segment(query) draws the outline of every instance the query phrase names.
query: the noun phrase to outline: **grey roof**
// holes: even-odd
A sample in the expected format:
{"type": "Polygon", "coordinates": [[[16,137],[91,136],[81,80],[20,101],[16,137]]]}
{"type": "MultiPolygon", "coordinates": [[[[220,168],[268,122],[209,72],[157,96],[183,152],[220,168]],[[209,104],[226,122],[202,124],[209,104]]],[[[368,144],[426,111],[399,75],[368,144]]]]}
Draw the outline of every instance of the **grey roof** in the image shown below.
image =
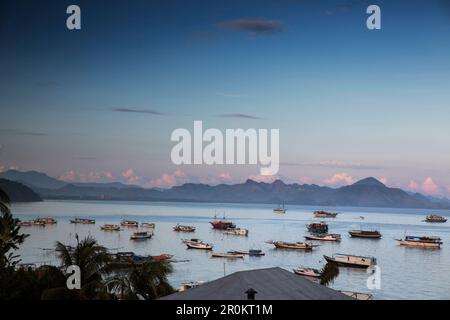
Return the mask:
{"type": "Polygon", "coordinates": [[[246,292],[250,287],[257,291],[256,300],[353,300],[353,299],[339,292],[278,267],[270,268],[245,271],[237,272],[188,290],[182,292],[178,292],[162,298],[160,300],[247,300],[246,292]]]}

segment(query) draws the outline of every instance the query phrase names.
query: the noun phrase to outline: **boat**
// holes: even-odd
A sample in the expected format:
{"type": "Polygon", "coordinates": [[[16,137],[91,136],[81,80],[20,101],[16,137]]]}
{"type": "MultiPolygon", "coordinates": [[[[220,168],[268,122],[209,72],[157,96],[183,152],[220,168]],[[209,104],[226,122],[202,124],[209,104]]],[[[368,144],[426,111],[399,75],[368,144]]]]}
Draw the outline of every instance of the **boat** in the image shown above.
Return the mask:
{"type": "Polygon", "coordinates": [[[232,252],[229,252],[225,253],[213,253],[211,254],[211,258],[218,258],[235,259],[241,259],[245,257],[243,256],[245,255],[232,252]]]}
{"type": "Polygon", "coordinates": [[[297,268],[299,269],[294,269],[293,271],[295,274],[307,277],[318,278],[321,276],[319,270],[312,268],[297,268]]]}
{"type": "Polygon", "coordinates": [[[315,247],[317,247],[317,245],[314,245],[310,243],[298,242],[292,243],[281,241],[274,241],[273,244],[277,249],[284,249],[303,250],[309,251],[311,250],[315,247]]]}
{"type": "Polygon", "coordinates": [[[35,225],[39,225],[56,224],[57,222],[57,220],[53,218],[47,217],[43,217],[45,218],[38,218],[33,221],[33,224],[35,225]]]}
{"type": "Polygon", "coordinates": [[[257,256],[264,256],[265,254],[262,250],[254,249],[250,249],[249,251],[245,251],[237,250],[229,251],[229,253],[242,254],[242,255],[257,256]]]}
{"type": "Polygon", "coordinates": [[[234,229],[229,229],[225,230],[224,234],[231,235],[244,236],[248,236],[248,229],[240,228],[236,228],[234,229]]]}
{"type": "Polygon", "coordinates": [[[105,231],[120,231],[120,226],[118,225],[109,224],[105,224],[99,228],[102,230],[105,231]]]}
{"type": "Polygon", "coordinates": [[[32,226],[33,224],[33,222],[31,221],[20,221],[19,224],[19,226],[26,226],[24,227],[32,226]]]}
{"type": "Polygon", "coordinates": [[[192,226],[182,225],[177,224],[174,228],[173,226],[173,230],[177,232],[195,232],[196,228],[192,226]]]}
{"type": "Polygon", "coordinates": [[[88,219],[77,218],[70,220],[70,223],[79,224],[95,224],[95,220],[93,219],[88,219]]]}
{"type": "Polygon", "coordinates": [[[161,261],[170,260],[173,256],[174,255],[166,254],[162,254],[160,255],[150,256],[152,260],[157,261],[161,261]]]}
{"type": "Polygon", "coordinates": [[[144,228],[149,228],[154,229],[155,227],[155,223],[141,223],[141,227],[144,228]]]}
{"type": "Polygon", "coordinates": [[[130,240],[144,240],[149,239],[151,238],[153,234],[149,232],[145,231],[141,232],[135,232],[131,235],[130,240]]]}
{"type": "Polygon", "coordinates": [[[440,248],[441,244],[443,243],[439,237],[429,236],[407,236],[403,239],[396,239],[398,240],[400,245],[405,246],[415,247],[426,248],[440,248]]]}
{"type": "Polygon", "coordinates": [[[213,248],[213,246],[209,244],[201,242],[199,243],[186,243],[188,249],[192,249],[207,250],[212,250],[213,248]]]}
{"type": "Polygon", "coordinates": [[[186,244],[189,243],[201,243],[203,242],[199,239],[192,238],[194,239],[182,239],[182,243],[186,244]]]}
{"type": "Polygon", "coordinates": [[[424,222],[433,223],[443,223],[447,222],[447,218],[446,218],[442,216],[432,214],[427,216],[426,217],[424,221],[424,222]]]}
{"type": "Polygon", "coordinates": [[[306,226],[309,232],[315,234],[324,234],[328,233],[328,226],[327,224],[323,222],[318,222],[320,223],[311,223],[307,225],[306,226]]]}
{"type": "Polygon", "coordinates": [[[336,242],[341,241],[341,235],[339,234],[310,234],[303,237],[307,240],[327,241],[332,241],[336,242]]]}
{"type": "Polygon", "coordinates": [[[351,237],[358,238],[363,238],[378,239],[382,237],[381,233],[377,230],[350,230],[349,233],[351,237]]]}
{"type": "Polygon", "coordinates": [[[324,255],[324,259],[325,258],[327,262],[335,263],[339,266],[347,267],[360,268],[368,268],[374,265],[376,265],[376,258],[368,256],[360,256],[344,254],[336,254],[332,256],[332,257],[324,255]]]}
{"type": "Polygon", "coordinates": [[[339,213],[334,213],[321,210],[320,211],[316,211],[314,212],[314,216],[317,218],[335,218],[338,214],[339,213]]]}
{"type": "Polygon", "coordinates": [[[284,202],[283,203],[281,207],[280,204],[277,208],[273,209],[273,212],[276,213],[283,214],[287,212],[285,211],[287,211],[285,207],[284,202]]]}
{"type": "Polygon", "coordinates": [[[137,221],[127,220],[122,220],[120,224],[120,225],[124,227],[129,227],[136,228],[140,225],[139,224],[137,221]]]}
{"type": "Polygon", "coordinates": [[[215,220],[210,222],[213,228],[214,229],[223,230],[232,229],[236,228],[236,225],[232,222],[225,220],[217,220],[217,219],[215,220]]]}
{"type": "Polygon", "coordinates": [[[369,293],[365,293],[349,291],[341,291],[343,290],[339,291],[344,294],[357,300],[371,300],[373,299],[373,295],[369,293]]]}

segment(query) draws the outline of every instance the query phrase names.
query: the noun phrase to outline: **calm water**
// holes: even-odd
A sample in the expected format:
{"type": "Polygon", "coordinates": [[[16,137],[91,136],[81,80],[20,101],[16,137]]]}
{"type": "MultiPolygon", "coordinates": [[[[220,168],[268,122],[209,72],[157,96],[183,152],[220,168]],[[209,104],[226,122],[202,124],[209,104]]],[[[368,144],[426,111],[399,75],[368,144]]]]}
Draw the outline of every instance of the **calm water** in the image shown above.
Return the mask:
{"type": "MultiPolygon", "coordinates": [[[[423,210],[363,208],[328,208],[332,210],[341,212],[336,219],[329,220],[329,233],[342,233],[342,241],[338,243],[325,243],[311,252],[274,250],[272,245],[263,243],[268,240],[302,241],[306,231],[305,224],[312,221],[312,211],[322,208],[302,206],[288,206],[288,212],[284,215],[273,214],[271,205],[123,202],[53,201],[12,205],[13,213],[22,220],[45,216],[57,217],[59,223],[55,226],[22,228],[30,235],[19,251],[24,262],[37,263],[58,263],[53,252],[44,249],[54,248],[55,241],[71,244],[75,243],[74,234],[79,234],[80,238],[91,235],[107,248],[123,251],[133,251],[141,255],[168,253],[173,254],[175,259],[188,261],[174,264],[175,271],[170,277],[171,283],[177,287],[183,281],[211,280],[236,271],[277,266],[290,270],[298,266],[319,267],[324,265],[323,254],[344,253],[375,256],[381,269],[381,289],[372,292],[375,299],[450,299],[450,223],[440,224],[427,224],[421,221],[428,212],[423,210]],[[214,251],[223,252],[235,250],[262,249],[267,254],[262,257],[246,257],[235,262],[209,258],[210,253],[197,250],[187,250],[180,240],[193,237],[214,244],[214,251]],[[123,218],[156,223],[154,237],[148,241],[133,242],[128,239],[133,230],[125,230],[118,233],[102,232],[99,226],[105,223],[118,224],[123,218]],[[399,247],[394,239],[406,235],[433,235],[442,237],[444,244],[440,250],[431,250],[399,247]],[[241,227],[251,230],[248,237],[228,236],[212,229],[209,223],[216,212],[219,218],[226,212],[226,217],[241,227]],[[384,237],[380,240],[352,239],[348,237],[347,230],[360,228],[379,229],[384,237]],[[171,228],[178,223],[194,225],[198,228],[194,234],[175,233],[171,228]],[[73,225],[68,221],[74,217],[95,217],[96,225],[73,225]]],[[[343,290],[369,292],[366,286],[367,273],[352,269],[341,269],[340,275],[331,287],[343,290]]],[[[450,216],[450,211],[438,211],[434,213],[450,216]]]]}

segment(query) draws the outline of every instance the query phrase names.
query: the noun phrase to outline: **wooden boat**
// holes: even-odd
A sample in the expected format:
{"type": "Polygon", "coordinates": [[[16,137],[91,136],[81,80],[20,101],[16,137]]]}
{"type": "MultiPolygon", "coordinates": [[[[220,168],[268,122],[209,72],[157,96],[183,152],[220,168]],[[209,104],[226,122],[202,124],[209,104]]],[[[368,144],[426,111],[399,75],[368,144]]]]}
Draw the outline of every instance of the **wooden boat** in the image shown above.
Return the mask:
{"type": "Polygon", "coordinates": [[[310,234],[303,237],[307,240],[327,241],[332,241],[336,242],[341,241],[341,235],[339,234],[310,234]]]}
{"type": "Polygon", "coordinates": [[[287,211],[285,207],[284,202],[283,203],[281,207],[280,204],[277,208],[273,209],[274,214],[275,213],[282,214],[286,213],[286,211],[287,211]]]}
{"type": "Polygon", "coordinates": [[[312,245],[314,244],[300,242],[292,243],[280,241],[276,241],[272,244],[278,249],[285,249],[300,250],[304,250],[309,251],[318,245],[312,245]]]}
{"type": "Polygon", "coordinates": [[[440,248],[441,244],[443,243],[439,237],[429,236],[407,236],[403,239],[396,239],[398,240],[400,245],[405,246],[415,247],[426,248],[440,248]]]}
{"type": "Polygon", "coordinates": [[[71,218],[70,223],[79,224],[95,224],[95,220],[94,219],[90,219],[74,218],[76,219],[72,219],[71,218]]]}
{"type": "Polygon", "coordinates": [[[56,224],[57,222],[57,220],[53,218],[47,217],[43,217],[45,218],[38,218],[33,221],[34,226],[35,225],[39,225],[56,224]]]}
{"type": "Polygon", "coordinates": [[[324,234],[328,233],[328,226],[326,223],[322,222],[318,223],[313,223],[309,224],[306,226],[309,232],[315,234],[324,234]]]}
{"type": "Polygon", "coordinates": [[[382,237],[381,233],[379,231],[375,230],[350,230],[349,233],[351,237],[359,238],[363,238],[378,239],[382,237]]]}
{"type": "Polygon", "coordinates": [[[20,221],[19,224],[19,226],[26,226],[24,227],[32,226],[33,224],[33,222],[31,221],[20,221]]]}
{"type": "Polygon", "coordinates": [[[182,239],[182,243],[186,244],[189,243],[203,243],[200,239],[196,239],[195,238],[191,239],[182,239]]]}
{"type": "Polygon", "coordinates": [[[211,258],[218,258],[235,259],[241,259],[245,257],[243,256],[245,255],[232,252],[227,252],[229,253],[213,253],[211,254],[211,258]]]}
{"type": "Polygon", "coordinates": [[[425,219],[424,222],[433,223],[443,223],[447,222],[447,218],[446,218],[442,216],[431,214],[432,215],[428,215],[425,219]]]}
{"type": "Polygon", "coordinates": [[[121,226],[126,227],[137,228],[139,225],[140,224],[136,221],[128,220],[122,220],[120,224],[121,226]]]}
{"type": "Polygon", "coordinates": [[[369,293],[365,293],[349,291],[341,291],[343,290],[339,291],[344,294],[357,300],[371,300],[373,299],[373,295],[369,293]]]}
{"type": "Polygon", "coordinates": [[[213,248],[213,246],[209,244],[201,242],[199,243],[186,243],[188,249],[192,249],[207,250],[212,250],[213,248]]]}
{"type": "Polygon", "coordinates": [[[131,235],[130,240],[146,240],[151,238],[153,234],[149,232],[145,231],[141,232],[135,232],[131,235]]]}
{"type": "Polygon", "coordinates": [[[154,229],[155,227],[155,223],[141,223],[141,227],[144,228],[149,228],[154,229]]]}
{"type": "Polygon", "coordinates": [[[334,218],[339,214],[337,213],[333,213],[325,211],[319,210],[321,211],[316,211],[314,212],[314,216],[317,218],[334,218]]]}
{"type": "Polygon", "coordinates": [[[99,228],[102,230],[105,231],[120,231],[120,226],[118,225],[109,224],[105,224],[99,228]]]}
{"type": "Polygon", "coordinates": [[[376,265],[376,258],[367,256],[361,256],[342,254],[336,254],[331,257],[324,255],[324,257],[328,262],[335,263],[339,266],[345,267],[362,268],[368,268],[374,265],[376,265]]]}
{"type": "Polygon", "coordinates": [[[217,220],[217,219],[215,220],[210,222],[213,228],[214,229],[223,230],[232,229],[236,228],[236,225],[232,222],[224,220],[217,220]]]}
{"type": "Polygon", "coordinates": [[[311,268],[297,268],[299,269],[294,269],[293,271],[295,274],[307,277],[318,278],[321,276],[319,270],[311,268]]]}
{"type": "Polygon", "coordinates": [[[177,226],[173,227],[173,230],[177,232],[195,232],[196,228],[192,226],[182,225],[175,225],[177,226]]]}
{"type": "Polygon", "coordinates": [[[263,250],[251,249],[249,251],[245,251],[237,250],[229,251],[229,253],[242,254],[242,255],[257,256],[264,256],[265,254],[265,253],[261,251],[263,250]]]}
{"type": "Polygon", "coordinates": [[[248,229],[240,228],[236,228],[234,229],[227,229],[224,233],[224,234],[231,235],[244,236],[248,236],[248,229]]]}

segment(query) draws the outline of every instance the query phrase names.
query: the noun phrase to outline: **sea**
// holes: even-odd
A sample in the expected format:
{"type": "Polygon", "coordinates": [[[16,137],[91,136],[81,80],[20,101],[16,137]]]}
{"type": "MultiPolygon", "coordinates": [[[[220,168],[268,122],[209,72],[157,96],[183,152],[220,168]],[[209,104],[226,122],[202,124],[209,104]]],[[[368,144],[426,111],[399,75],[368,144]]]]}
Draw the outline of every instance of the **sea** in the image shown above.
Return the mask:
{"type": "Polygon", "coordinates": [[[238,271],[275,267],[283,268],[289,271],[299,267],[322,268],[325,264],[324,255],[345,254],[372,256],[377,259],[379,285],[367,286],[369,275],[365,270],[341,268],[338,277],[329,286],[334,289],[367,293],[372,294],[374,299],[450,299],[450,223],[432,224],[424,222],[425,216],[432,213],[450,217],[450,210],[392,209],[387,208],[323,207],[288,205],[286,214],[275,214],[273,205],[261,204],[241,204],[174,202],[63,201],[45,201],[33,203],[14,203],[11,208],[14,215],[23,221],[40,217],[54,217],[58,221],[56,225],[23,227],[23,232],[30,235],[18,250],[22,263],[49,264],[59,265],[59,261],[54,250],[56,241],[71,245],[76,245],[76,234],[80,239],[90,235],[112,252],[125,252],[132,251],[139,255],[157,255],[166,253],[173,255],[174,272],[168,276],[170,283],[177,288],[184,282],[197,281],[210,281],[238,271]],[[323,220],[329,224],[329,233],[339,233],[342,237],[342,242],[316,242],[320,245],[310,252],[275,249],[269,240],[280,240],[290,242],[302,242],[307,232],[306,225],[314,221],[318,222],[323,220]],[[214,245],[214,252],[225,252],[235,250],[260,249],[266,254],[261,257],[247,257],[243,259],[231,260],[210,257],[211,253],[207,251],[189,249],[180,241],[185,238],[197,238],[214,245]],[[119,232],[104,232],[99,227],[104,224],[119,224],[123,218],[156,224],[153,238],[143,241],[130,241],[130,234],[136,230],[124,228],[119,232]],[[443,242],[441,249],[426,249],[401,247],[396,240],[407,235],[439,236],[443,242]],[[248,237],[228,235],[213,229],[210,223],[215,217],[230,220],[239,227],[249,229],[248,237]],[[383,237],[379,240],[351,238],[347,232],[353,229],[379,230],[383,237]],[[315,210],[327,210],[340,213],[333,219],[318,219],[313,216],[315,210]],[[172,230],[177,223],[196,226],[196,233],[179,233],[172,230]],[[70,224],[70,218],[95,218],[95,225],[70,224]]]}

